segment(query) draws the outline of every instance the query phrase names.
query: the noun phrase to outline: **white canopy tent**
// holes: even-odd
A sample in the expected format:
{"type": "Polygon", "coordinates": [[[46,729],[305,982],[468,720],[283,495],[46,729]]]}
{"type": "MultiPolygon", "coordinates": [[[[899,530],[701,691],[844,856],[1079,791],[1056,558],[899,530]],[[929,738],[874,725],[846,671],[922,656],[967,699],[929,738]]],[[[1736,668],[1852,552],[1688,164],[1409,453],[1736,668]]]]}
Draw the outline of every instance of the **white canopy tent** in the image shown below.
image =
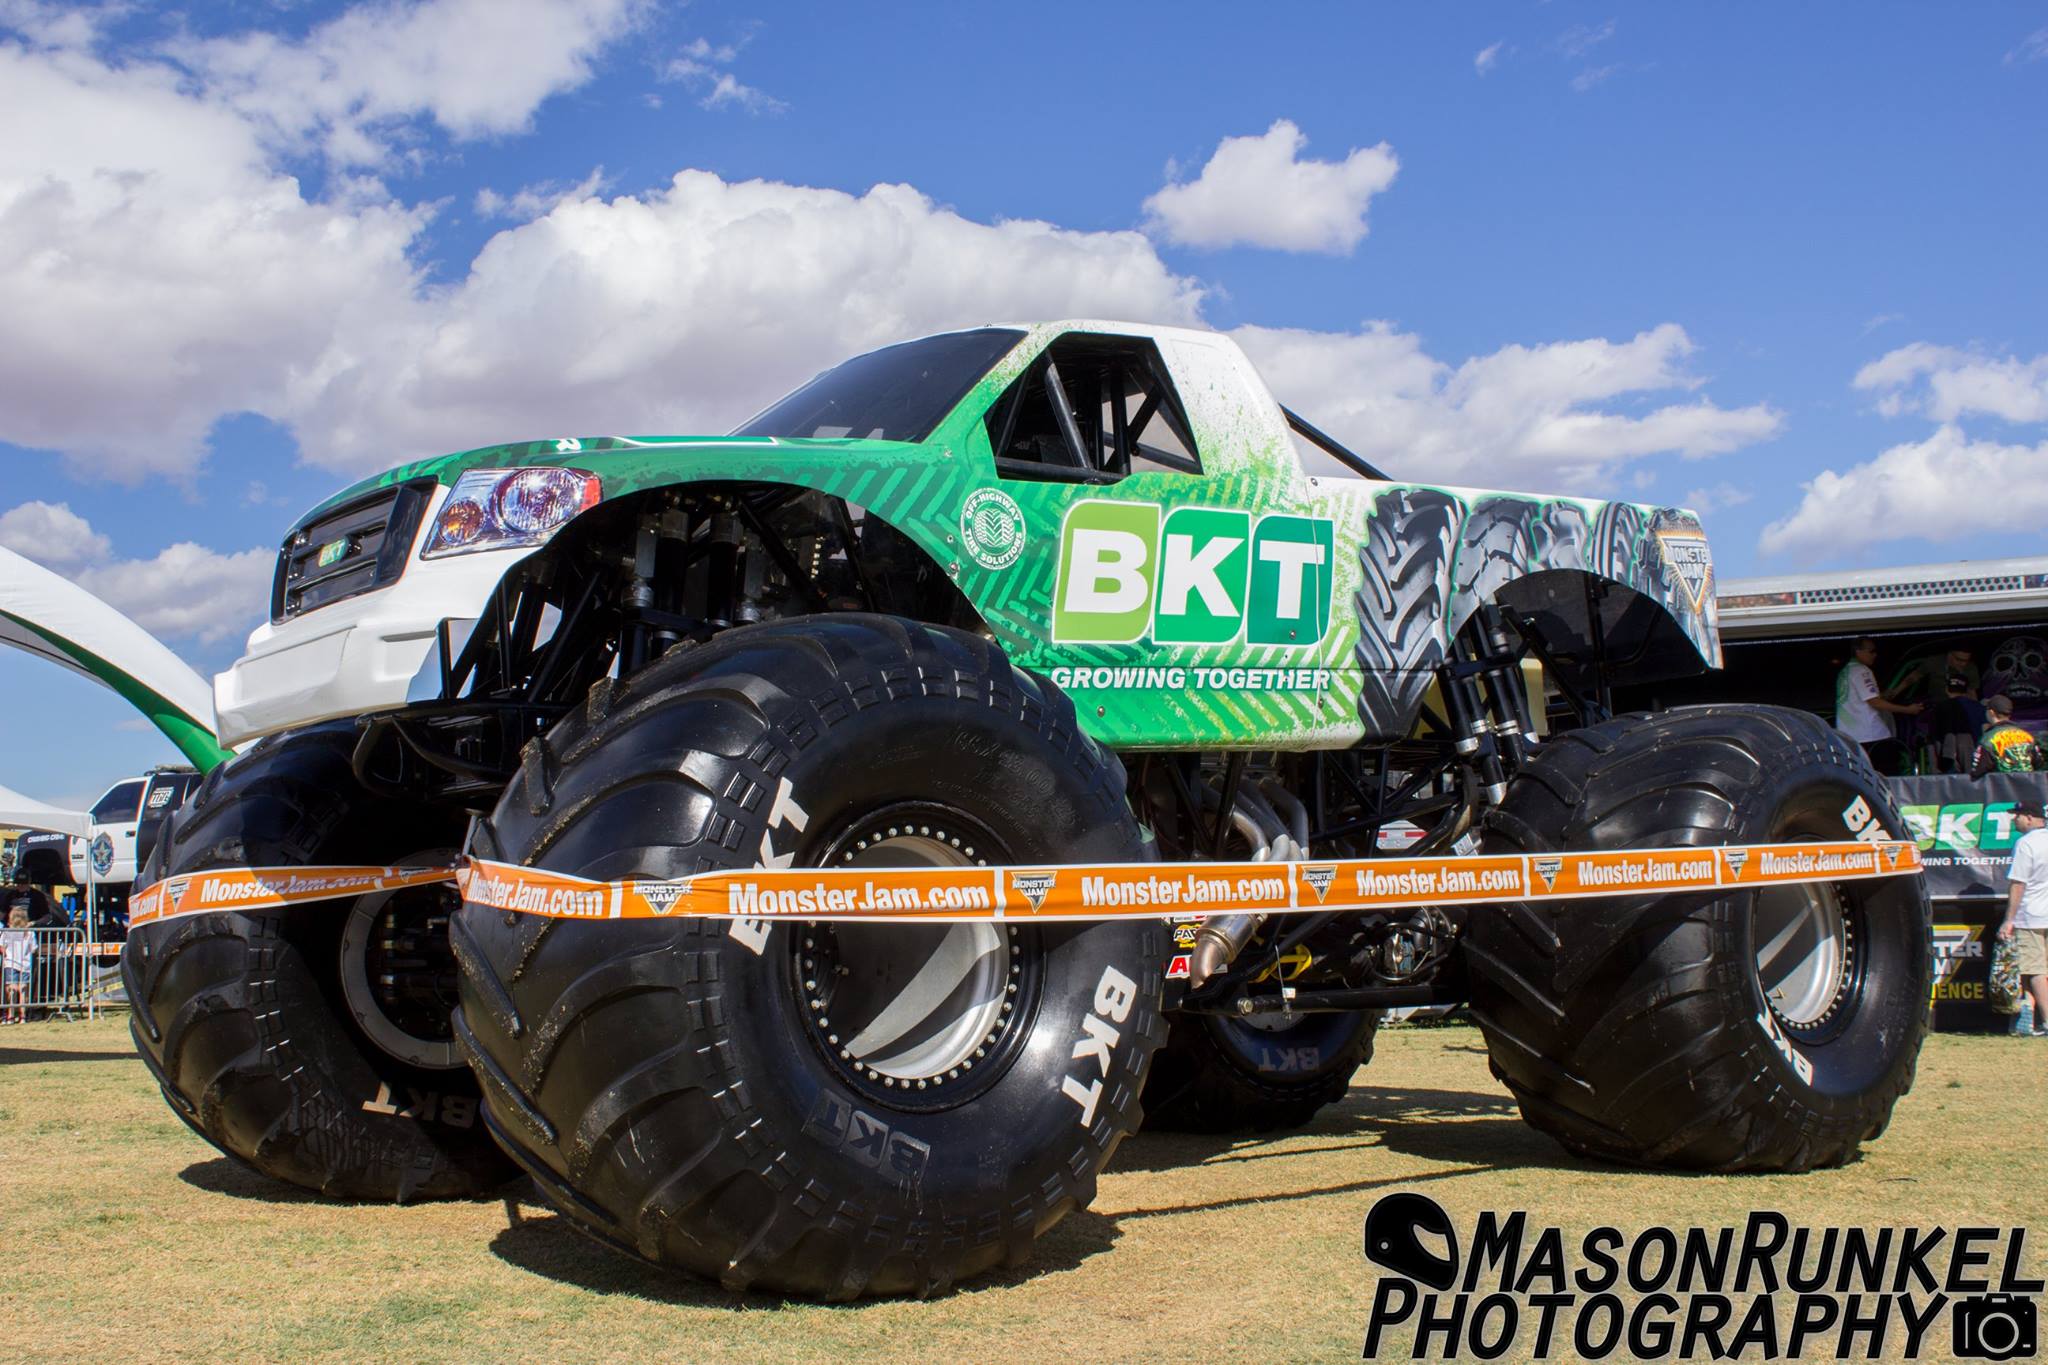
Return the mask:
{"type": "Polygon", "coordinates": [[[56,832],[79,837],[90,836],[91,820],[89,813],[67,810],[38,801],[0,786],[0,827],[19,828],[56,832]]]}

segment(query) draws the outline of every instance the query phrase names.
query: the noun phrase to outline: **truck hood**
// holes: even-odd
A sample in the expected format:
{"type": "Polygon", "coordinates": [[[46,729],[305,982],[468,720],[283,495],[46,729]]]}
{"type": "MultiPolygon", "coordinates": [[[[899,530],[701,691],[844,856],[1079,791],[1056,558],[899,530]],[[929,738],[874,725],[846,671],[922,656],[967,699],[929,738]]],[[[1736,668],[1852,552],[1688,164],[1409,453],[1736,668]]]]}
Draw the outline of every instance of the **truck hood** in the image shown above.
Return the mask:
{"type": "Polygon", "coordinates": [[[377,489],[429,479],[448,487],[472,469],[531,466],[573,467],[600,475],[605,499],[647,484],[654,467],[669,471],[659,482],[673,481],[677,465],[697,466],[700,478],[755,477],[785,461],[814,460],[822,454],[855,458],[889,455],[899,458],[919,447],[901,442],[858,439],[812,439],[684,435],[570,437],[501,444],[405,463],[346,487],[308,511],[292,524],[298,526],[377,489]]]}

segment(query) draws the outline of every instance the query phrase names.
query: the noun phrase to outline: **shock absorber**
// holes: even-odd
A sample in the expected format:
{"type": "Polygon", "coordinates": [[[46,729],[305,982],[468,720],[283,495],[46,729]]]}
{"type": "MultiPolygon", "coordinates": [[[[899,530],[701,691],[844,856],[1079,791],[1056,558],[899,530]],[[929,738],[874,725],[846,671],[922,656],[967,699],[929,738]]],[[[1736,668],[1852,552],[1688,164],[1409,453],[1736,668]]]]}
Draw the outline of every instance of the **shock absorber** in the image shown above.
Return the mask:
{"type": "Polygon", "coordinates": [[[1458,648],[1449,664],[1439,671],[1440,687],[1453,733],[1453,749],[1460,762],[1477,775],[1485,804],[1498,804],[1506,795],[1506,777],[1493,727],[1475,677],[1483,668],[1483,662],[1461,657],[1469,634],[1460,632],[1458,648]]]}
{"type": "Polygon", "coordinates": [[[1530,712],[1523,674],[1520,644],[1498,607],[1490,603],[1481,606],[1474,621],[1485,650],[1486,670],[1484,674],[1489,718],[1506,769],[1511,772],[1524,765],[1537,738],[1530,712]]]}

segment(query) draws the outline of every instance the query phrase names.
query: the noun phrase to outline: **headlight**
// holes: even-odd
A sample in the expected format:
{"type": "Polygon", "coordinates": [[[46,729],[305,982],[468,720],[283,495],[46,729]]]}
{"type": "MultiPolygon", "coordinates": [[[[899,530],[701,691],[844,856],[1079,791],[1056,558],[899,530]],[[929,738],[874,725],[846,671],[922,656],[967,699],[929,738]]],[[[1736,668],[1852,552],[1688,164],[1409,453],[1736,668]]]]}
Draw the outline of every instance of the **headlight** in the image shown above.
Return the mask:
{"type": "Polygon", "coordinates": [[[482,550],[541,545],[559,526],[601,501],[601,479],[590,472],[556,467],[532,467],[516,469],[481,469],[462,474],[437,517],[422,558],[434,558],[482,550]]]}

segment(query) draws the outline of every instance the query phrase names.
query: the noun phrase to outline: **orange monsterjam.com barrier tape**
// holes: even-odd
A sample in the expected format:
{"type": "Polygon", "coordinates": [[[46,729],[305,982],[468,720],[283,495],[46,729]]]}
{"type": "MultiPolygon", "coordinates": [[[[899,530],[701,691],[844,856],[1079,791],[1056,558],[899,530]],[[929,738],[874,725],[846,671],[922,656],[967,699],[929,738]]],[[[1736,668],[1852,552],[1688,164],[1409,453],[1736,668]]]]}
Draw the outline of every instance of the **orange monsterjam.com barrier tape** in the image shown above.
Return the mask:
{"type": "Polygon", "coordinates": [[[455,880],[455,867],[364,867],[308,866],[293,868],[223,868],[177,876],[152,884],[129,898],[129,922],[131,929],[153,921],[196,913],[269,909],[455,880]]]}
{"type": "Polygon", "coordinates": [[[194,912],[274,908],[454,879],[471,905],[553,918],[591,920],[691,917],[948,923],[996,920],[1096,921],[1138,917],[1176,917],[1228,911],[1276,914],[1615,896],[1868,879],[1917,874],[1923,865],[1914,843],[1890,840],[1520,855],[1478,855],[1324,861],[962,868],[751,869],[704,873],[677,880],[593,881],[547,870],[472,858],[456,868],[367,868],[229,869],[191,874],[154,885],[131,899],[131,926],[194,912]]]}

